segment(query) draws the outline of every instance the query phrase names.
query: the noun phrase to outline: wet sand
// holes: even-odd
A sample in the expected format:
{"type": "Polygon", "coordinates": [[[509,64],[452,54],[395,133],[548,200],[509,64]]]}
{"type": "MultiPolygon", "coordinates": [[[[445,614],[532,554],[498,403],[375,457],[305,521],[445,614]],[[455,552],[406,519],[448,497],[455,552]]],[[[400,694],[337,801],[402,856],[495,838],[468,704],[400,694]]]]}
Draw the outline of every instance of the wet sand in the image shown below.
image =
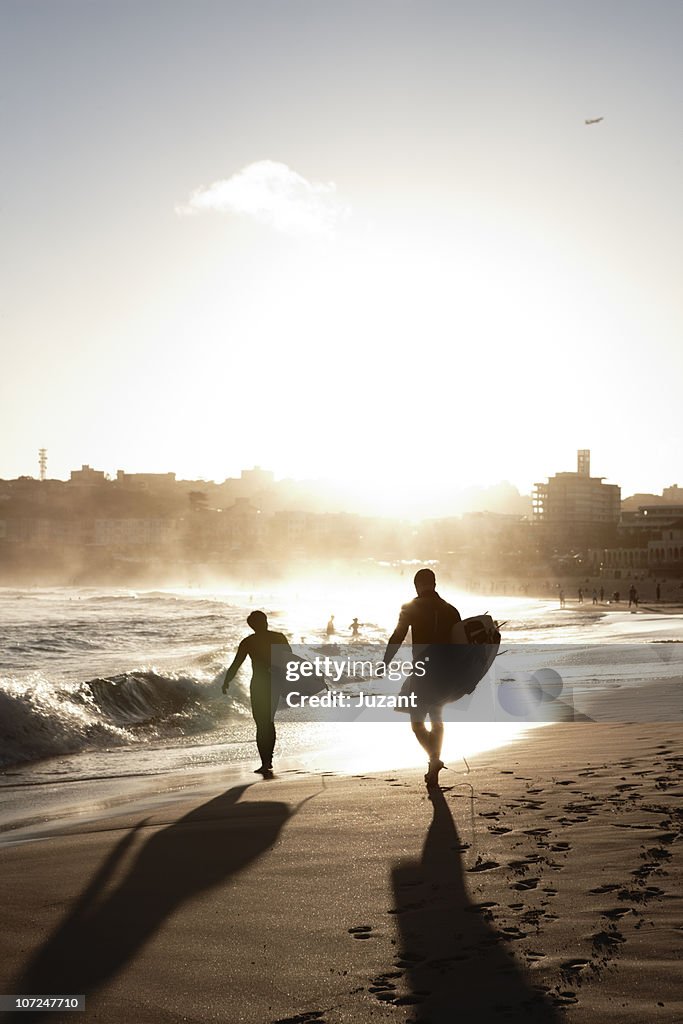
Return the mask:
{"type": "MultiPolygon", "coordinates": [[[[5,924],[0,941],[2,993],[86,993],[85,1020],[111,1022],[214,1021],[251,1024],[361,1024],[386,1021],[443,1024],[454,1020],[642,1024],[683,1020],[678,959],[683,935],[681,811],[683,727],[674,725],[619,725],[571,723],[535,730],[517,744],[473,757],[469,776],[458,763],[442,775],[443,789],[429,799],[417,769],[353,777],[293,770],[268,781],[213,770],[152,778],[126,791],[126,779],[106,807],[84,800],[70,815],[0,835],[0,881],[5,924]]],[[[45,1020],[74,1020],[73,1015],[50,1013],[45,1020]]]]}

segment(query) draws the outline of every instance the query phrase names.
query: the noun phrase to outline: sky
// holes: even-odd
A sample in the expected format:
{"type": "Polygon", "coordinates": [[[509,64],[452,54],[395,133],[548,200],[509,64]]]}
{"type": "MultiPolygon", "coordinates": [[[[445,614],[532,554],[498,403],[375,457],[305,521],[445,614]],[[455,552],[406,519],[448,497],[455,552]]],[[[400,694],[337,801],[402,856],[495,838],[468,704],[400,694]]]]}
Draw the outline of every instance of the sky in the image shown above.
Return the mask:
{"type": "Polygon", "coordinates": [[[592,449],[592,469],[629,494],[683,482],[680,398],[682,371],[683,132],[682,5],[659,0],[590,3],[369,0],[0,0],[0,265],[2,356],[0,379],[0,477],[38,474],[37,449],[48,448],[48,476],[64,478],[83,463],[108,472],[176,472],[179,477],[221,480],[257,463],[284,477],[332,479],[401,507],[402,493],[489,484],[508,479],[523,492],[555,471],[574,469],[576,448],[592,449]]]}

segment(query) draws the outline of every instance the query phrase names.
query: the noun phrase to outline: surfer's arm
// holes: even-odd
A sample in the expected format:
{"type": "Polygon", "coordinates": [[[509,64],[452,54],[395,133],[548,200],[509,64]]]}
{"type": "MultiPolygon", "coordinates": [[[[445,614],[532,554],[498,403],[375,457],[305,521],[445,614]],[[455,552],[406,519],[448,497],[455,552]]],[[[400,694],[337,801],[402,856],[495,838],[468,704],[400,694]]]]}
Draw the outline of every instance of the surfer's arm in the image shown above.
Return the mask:
{"type": "Polygon", "coordinates": [[[402,607],[397,625],[389,640],[383,660],[384,664],[387,665],[392,661],[407,635],[410,624],[408,613],[402,607]]]}
{"type": "Polygon", "coordinates": [[[246,641],[243,640],[240,644],[234,659],[228,668],[226,673],[221,692],[226,693],[230,683],[234,678],[245,659],[248,653],[246,645],[246,641]]]}

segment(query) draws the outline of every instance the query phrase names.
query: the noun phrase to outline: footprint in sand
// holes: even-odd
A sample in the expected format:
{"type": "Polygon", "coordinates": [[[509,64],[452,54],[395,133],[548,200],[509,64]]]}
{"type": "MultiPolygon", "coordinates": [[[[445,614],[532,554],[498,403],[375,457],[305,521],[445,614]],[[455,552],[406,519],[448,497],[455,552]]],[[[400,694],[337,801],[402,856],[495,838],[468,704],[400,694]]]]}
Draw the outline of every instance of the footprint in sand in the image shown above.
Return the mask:
{"type": "Polygon", "coordinates": [[[386,971],[378,975],[372,979],[368,991],[373,994],[378,1001],[388,1003],[393,1002],[396,997],[396,985],[394,982],[403,977],[403,972],[399,971],[386,971]]]}
{"type": "Polygon", "coordinates": [[[649,857],[656,861],[665,861],[671,859],[672,853],[664,848],[662,847],[654,847],[645,850],[641,856],[645,858],[649,857]]]}
{"type": "Polygon", "coordinates": [[[379,994],[385,995],[393,999],[396,989],[396,985],[386,980],[386,976],[381,976],[373,980],[373,983],[369,986],[368,991],[379,996],[379,994]]]}
{"type": "Polygon", "coordinates": [[[621,901],[631,901],[635,903],[642,903],[647,902],[652,899],[665,897],[666,893],[661,888],[653,886],[649,886],[641,889],[623,889],[617,894],[617,898],[621,901]]]}
{"type": "Polygon", "coordinates": [[[591,962],[589,960],[579,959],[574,959],[563,962],[560,966],[561,971],[568,974],[577,973],[589,966],[591,962]]]}
{"type": "Polygon", "coordinates": [[[466,870],[469,872],[482,872],[492,870],[499,867],[499,863],[492,860],[485,860],[478,856],[476,864],[466,870]]]}
{"type": "Polygon", "coordinates": [[[541,908],[531,908],[521,915],[520,919],[522,923],[536,928],[537,934],[540,934],[541,928],[541,922],[546,916],[545,911],[541,908]]]}
{"type": "Polygon", "coordinates": [[[570,990],[564,990],[560,991],[559,989],[548,993],[550,997],[556,1006],[560,1007],[577,1004],[578,1000],[576,993],[570,990]]]}
{"type": "Polygon", "coordinates": [[[465,908],[467,912],[474,913],[490,914],[491,909],[499,905],[496,901],[486,901],[470,905],[465,908]]]}
{"type": "Polygon", "coordinates": [[[601,916],[614,920],[618,920],[623,917],[634,912],[631,908],[612,908],[601,912],[601,916]]]}
{"type": "Polygon", "coordinates": [[[529,854],[525,859],[516,860],[508,862],[508,867],[517,873],[525,873],[530,866],[539,864],[541,861],[540,855],[529,854]]]}
{"type": "Polygon", "coordinates": [[[680,837],[681,833],[669,832],[668,832],[657,835],[655,838],[660,842],[664,843],[668,845],[673,843],[680,837]]]}
{"type": "Polygon", "coordinates": [[[348,929],[349,935],[350,933],[354,939],[369,939],[373,937],[372,932],[372,926],[366,925],[359,926],[355,926],[348,929]]]}
{"type": "Polygon", "coordinates": [[[627,941],[620,932],[614,930],[612,931],[604,931],[596,933],[592,937],[592,943],[595,950],[608,953],[617,949],[622,944],[627,941]]]}
{"type": "Polygon", "coordinates": [[[519,891],[526,891],[536,889],[540,878],[528,878],[530,879],[525,879],[509,884],[511,889],[519,891]]]}

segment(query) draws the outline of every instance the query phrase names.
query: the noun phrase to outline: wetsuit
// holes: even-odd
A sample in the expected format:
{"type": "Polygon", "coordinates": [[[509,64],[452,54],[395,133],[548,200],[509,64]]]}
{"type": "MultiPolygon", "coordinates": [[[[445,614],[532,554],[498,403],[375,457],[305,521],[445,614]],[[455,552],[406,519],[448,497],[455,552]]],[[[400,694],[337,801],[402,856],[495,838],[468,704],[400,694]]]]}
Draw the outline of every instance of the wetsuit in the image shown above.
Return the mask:
{"type": "Polygon", "coordinates": [[[224,684],[225,688],[230,683],[248,655],[252,660],[252,676],[250,686],[251,709],[256,726],[256,741],[263,767],[272,768],[272,760],[276,739],[274,716],[279,700],[279,691],[271,686],[272,645],[282,645],[286,652],[292,653],[287,638],[279,631],[263,630],[252,634],[241,641],[234,659],[226,674],[224,684]]]}
{"type": "Polygon", "coordinates": [[[392,660],[410,629],[413,645],[430,645],[419,652],[419,659],[429,657],[429,668],[424,676],[411,675],[404,683],[401,693],[415,693],[417,697],[417,707],[411,716],[416,720],[423,720],[428,713],[433,720],[441,716],[439,693],[439,686],[441,679],[449,678],[452,673],[451,655],[454,649],[450,644],[452,627],[462,619],[458,610],[440,597],[435,590],[423,593],[401,607],[398,623],[389,640],[384,659],[385,664],[392,660]]]}

